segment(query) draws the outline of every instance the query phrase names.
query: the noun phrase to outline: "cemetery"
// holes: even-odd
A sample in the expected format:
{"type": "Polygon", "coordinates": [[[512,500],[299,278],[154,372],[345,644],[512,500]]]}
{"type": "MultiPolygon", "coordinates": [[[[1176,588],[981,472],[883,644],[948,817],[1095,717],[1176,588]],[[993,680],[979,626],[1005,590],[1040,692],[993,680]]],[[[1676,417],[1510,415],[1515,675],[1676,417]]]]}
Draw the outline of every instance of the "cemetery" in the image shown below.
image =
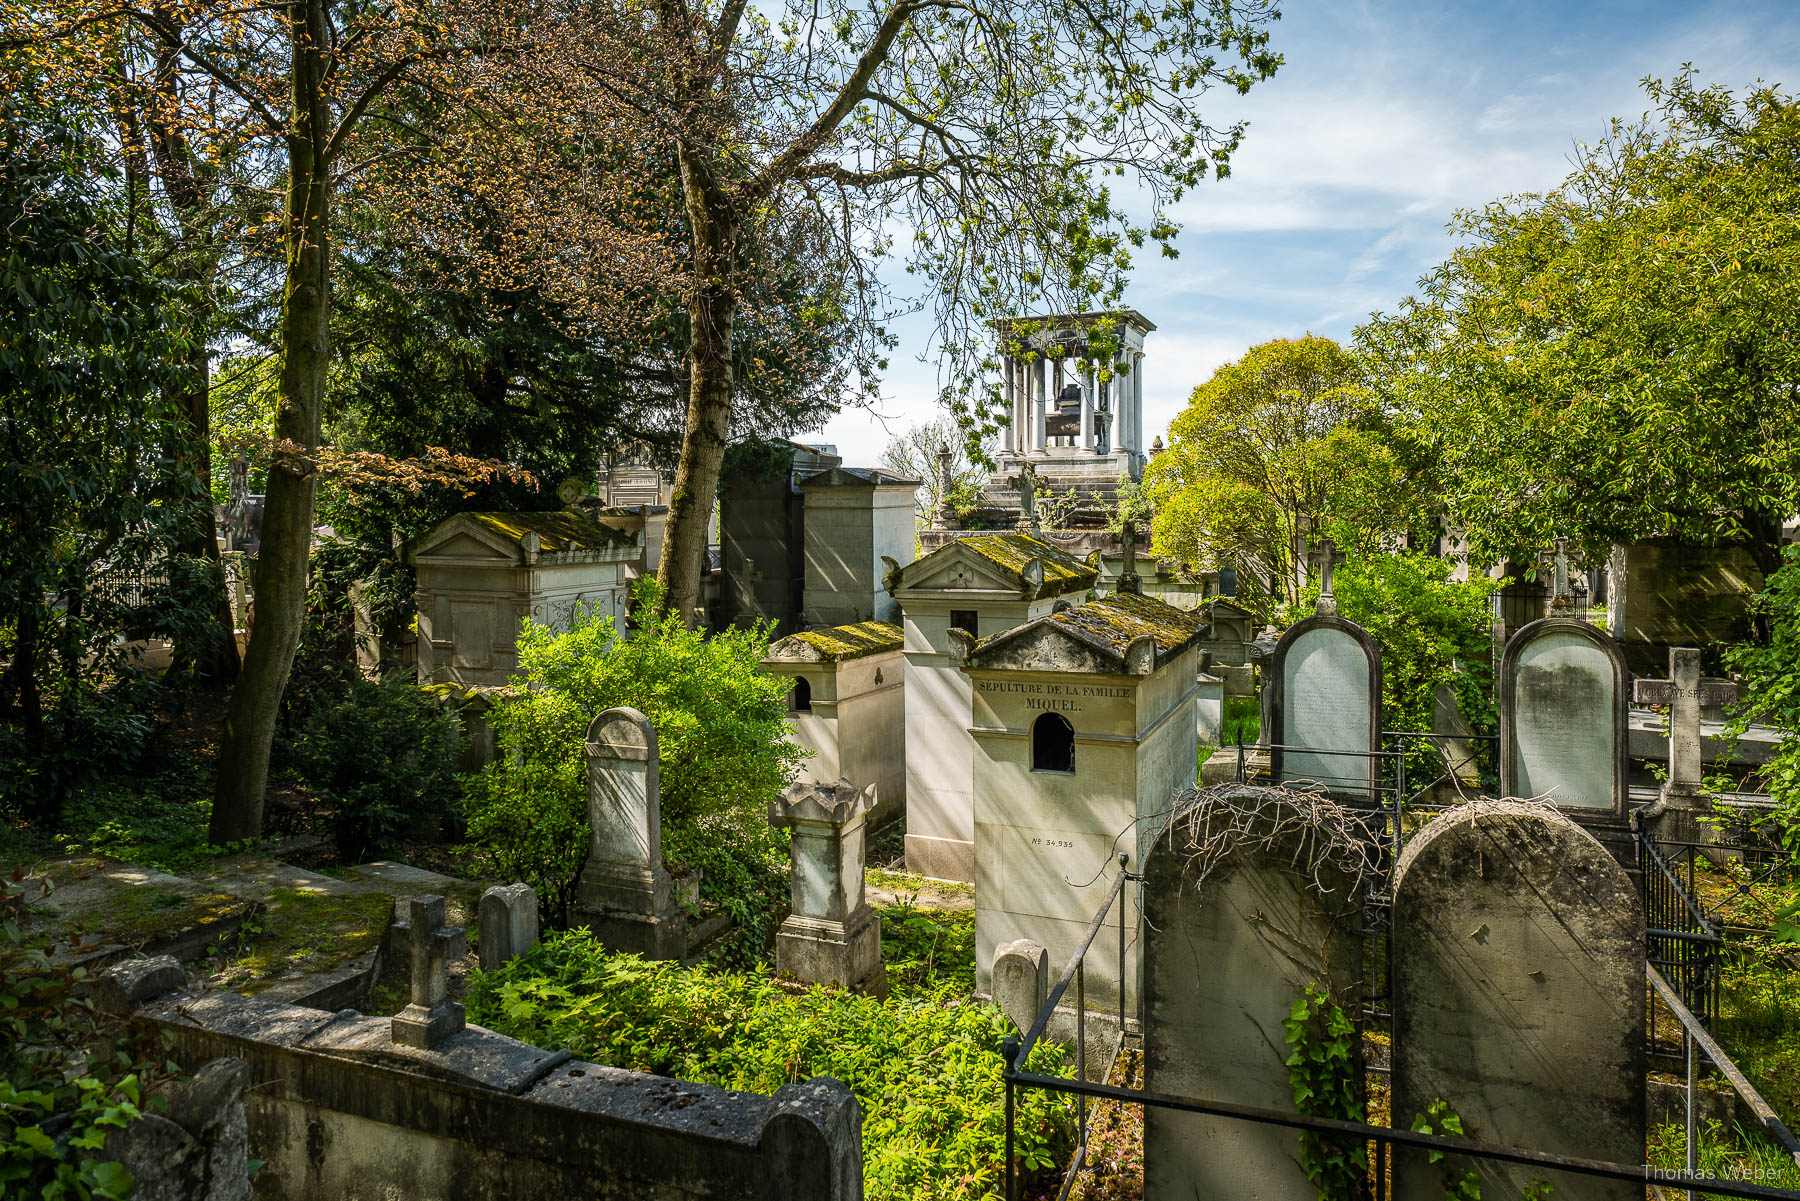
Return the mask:
{"type": "MultiPolygon", "coordinates": [[[[60,0],[0,20],[0,312],[0,1199],[260,1201],[1189,1201],[1800,1200],[1800,406],[1793,404],[1800,103],[1778,85],[1642,79],[1654,119],[1581,126],[1565,182],[1456,209],[1430,272],[1354,325],[1272,306],[1308,248],[1234,261],[1200,218],[1206,265],[1177,260],[1183,196],[1220,194],[1248,123],[1224,105],[1294,73],[1268,4],[603,6],[457,6],[122,9],[60,0]],[[1242,313],[1200,315],[1218,279],[1242,313]]],[[[1361,304],[1383,250],[1345,256],[1328,308],[1361,304]]]]}

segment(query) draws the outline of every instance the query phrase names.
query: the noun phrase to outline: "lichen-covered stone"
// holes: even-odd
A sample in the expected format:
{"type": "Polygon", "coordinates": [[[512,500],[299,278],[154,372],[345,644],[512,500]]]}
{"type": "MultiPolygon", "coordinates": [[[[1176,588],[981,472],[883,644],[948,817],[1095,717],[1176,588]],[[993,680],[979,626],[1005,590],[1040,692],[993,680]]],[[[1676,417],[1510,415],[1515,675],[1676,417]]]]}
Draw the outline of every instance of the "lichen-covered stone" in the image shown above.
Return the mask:
{"type": "Polygon", "coordinates": [[[901,650],[904,635],[901,627],[886,622],[868,621],[816,630],[802,631],[779,640],[770,646],[768,658],[774,660],[824,662],[846,661],[874,654],[901,650]]]}
{"type": "Polygon", "coordinates": [[[557,512],[487,512],[463,514],[467,518],[515,542],[520,541],[528,531],[539,536],[541,551],[555,553],[578,549],[630,544],[633,540],[632,535],[591,520],[574,512],[565,510],[557,512]]]}

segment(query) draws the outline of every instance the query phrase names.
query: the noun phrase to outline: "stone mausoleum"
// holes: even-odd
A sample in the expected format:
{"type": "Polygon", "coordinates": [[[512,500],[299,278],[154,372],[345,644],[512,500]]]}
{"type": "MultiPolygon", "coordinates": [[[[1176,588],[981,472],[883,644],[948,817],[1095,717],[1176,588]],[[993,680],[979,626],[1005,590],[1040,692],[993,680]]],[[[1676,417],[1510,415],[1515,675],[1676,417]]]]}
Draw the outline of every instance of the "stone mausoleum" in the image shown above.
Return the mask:
{"type": "Polygon", "coordinates": [[[456,514],[416,541],[410,555],[417,574],[418,649],[417,668],[420,683],[453,683],[467,686],[504,685],[517,666],[517,639],[525,617],[559,630],[568,629],[577,613],[595,612],[623,629],[630,566],[642,558],[644,533],[614,529],[583,513],[567,510],[556,512],[484,512],[456,514]]]}
{"type": "Polygon", "coordinates": [[[827,786],[845,778],[859,790],[876,787],[876,803],[866,821],[876,828],[906,811],[905,663],[902,650],[903,632],[899,626],[880,622],[863,623],[799,632],[773,643],[761,664],[767,672],[791,679],[788,721],[793,738],[806,752],[800,780],[827,786]]]}
{"type": "MultiPolygon", "coordinates": [[[[1073,952],[1119,871],[1118,854],[1137,872],[1177,793],[1194,786],[1197,755],[1195,723],[1197,647],[1205,628],[1199,616],[1148,596],[1120,593],[1049,614],[985,638],[968,653],[963,669],[971,681],[978,990],[985,992],[996,946],[1025,938],[1047,947],[1051,964],[1063,964],[1073,952]]],[[[1119,983],[1116,921],[1108,921],[1096,942],[1085,984],[1089,1003],[1114,1004],[1119,983]]],[[[1136,1005],[1136,948],[1131,937],[1125,958],[1127,1006],[1136,1005]]],[[[1126,930],[1137,931],[1136,900],[1126,892],[1126,930]]]]}
{"type": "Polygon", "coordinates": [[[973,796],[974,745],[969,732],[971,685],[961,666],[962,655],[978,639],[1048,615],[1059,601],[1082,600],[1097,580],[1095,569],[1035,537],[1011,533],[967,535],[888,573],[886,586],[902,607],[907,685],[906,698],[908,827],[905,846],[908,869],[938,879],[975,880],[973,796]]]}

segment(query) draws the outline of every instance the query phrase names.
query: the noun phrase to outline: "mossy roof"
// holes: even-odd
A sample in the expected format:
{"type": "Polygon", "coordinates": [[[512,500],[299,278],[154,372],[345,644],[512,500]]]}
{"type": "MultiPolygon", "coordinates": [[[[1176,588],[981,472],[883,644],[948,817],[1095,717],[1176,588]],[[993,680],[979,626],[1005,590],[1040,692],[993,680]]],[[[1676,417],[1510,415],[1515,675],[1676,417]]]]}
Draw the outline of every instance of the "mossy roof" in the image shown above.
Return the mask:
{"type": "Polygon", "coordinates": [[[876,621],[864,622],[796,633],[777,641],[770,647],[770,658],[791,658],[803,651],[809,651],[824,661],[846,661],[873,654],[901,649],[904,631],[898,626],[876,621]]]}
{"type": "Polygon", "coordinates": [[[551,553],[624,544],[632,541],[632,535],[591,520],[571,510],[536,512],[489,512],[467,513],[463,516],[515,543],[519,543],[527,532],[537,533],[543,551],[551,553]]]}
{"type": "Polygon", "coordinates": [[[1036,626],[1062,630],[1079,641],[1097,649],[1122,662],[1130,646],[1140,638],[1148,636],[1152,641],[1158,666],[1202,637],[1206,624],[1196,612],[1181,609],[1156,598],[1130,593],[1119,593],[1071,607],[1010,630],[998,632],[979,642],[970,654],[972,659],[1036,626]]]}
{"type": "Polygon", "coordinates": [[[1094,568],[1048,542],[1020,533],[978,535],[959,539],[945,547],[963,546],[998,567],[1010,577],[1024,583],[1024,568],[1034,557],[1043,563],[1045,594],[1055,594],[1079,587],[1090,587],[1098,577],[1094,568]]]}

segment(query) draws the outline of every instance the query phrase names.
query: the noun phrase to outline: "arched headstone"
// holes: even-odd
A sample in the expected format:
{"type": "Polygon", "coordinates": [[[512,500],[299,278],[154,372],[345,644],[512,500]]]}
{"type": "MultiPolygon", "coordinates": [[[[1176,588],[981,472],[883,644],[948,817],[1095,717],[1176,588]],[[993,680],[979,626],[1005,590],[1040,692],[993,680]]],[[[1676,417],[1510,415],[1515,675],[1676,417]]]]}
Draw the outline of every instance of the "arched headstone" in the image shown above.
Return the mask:
{"type": "Polygon", "coordinates": [[[1501,789],[1506,796],[1543,798],[1560,807],[1625,814],[1628,700],[1626,659],[1609,634],[1579,620],[1548,618],[1529,623],[1508,641],[1502,660],[1500,687],[1501,789]]]}
{"type": "Polygon", "coordinates": [[[1379,789],[1379,761],[1373,754],[1380,749],[1382,664],[1380,648],[1360,625],[1335,616],[1317,615],[1294,624],[1275,646],[1270,673],[1275,687],[1267,703],[1268,727],[1264,737],[1271,745],[1271,777],[1275,783],[1318,783],[1337,794],[1374,797],[1379,789]]]}
{"type": "MultiPolygon", "coordinates": [[[[1308,985],[1320,985],[1354,1013],[1363,972],[1362,893],[1374,860],[1355,814],[1325,798],[1278,788],[1222,785],[1183,797],[1146,858],[1143,889],[1145,1085],[1154,1091],[1296,1113],[1283,1022],[1308,985]]],[[[1317,1194],[1299,1161],[1299,1135],[1281,1127],[1153,1108],[1145,1109],[1145,1201],[1191,1201],[1196,1197],[1257,1201],[1288,1201],[1317,1194]]]]}
{"type": "Polygon", "coordinates": [[[686,919],[676,900],[674,884],[663,863],[660,842],[658,747],[654,726],[640,710],[620,706],[598,714],[590,724],[585,742],[590,834],[589,856],[579,881],[577,918],[611,949],[637,952],[651,958],[679,958],[686,952],[686,919]]]}
{"type": "MultiPolygon", "coordinates": [[[[1403,1128],[1441,1099],[1461,1120],[1467,1138],[1630,1164],[1642,1164],[1645,1150],[1645,927],[1638,896],[1628,876],[1593,836],[1547,805],[1510,800],[1476,802],[1437,817],[1408,843],[1396,870],[1391,939],[1393,995],[1393,1123],[1403,1128]]],[[[1497,1201],[1519,1198],[1534,1179],[1544,1179],[1559,1197],[1641,1201],[1644,1186],[1492,1162],[1452,1160],[1448,1165],[1459,1175],[1473,1167],[1481,1176],[1482,1197],[1497,1201]]],[[[1440,1201],[1446,1165],[1404,1152],[1397,1157],[1396,1201],[1440,1201]]]]}

